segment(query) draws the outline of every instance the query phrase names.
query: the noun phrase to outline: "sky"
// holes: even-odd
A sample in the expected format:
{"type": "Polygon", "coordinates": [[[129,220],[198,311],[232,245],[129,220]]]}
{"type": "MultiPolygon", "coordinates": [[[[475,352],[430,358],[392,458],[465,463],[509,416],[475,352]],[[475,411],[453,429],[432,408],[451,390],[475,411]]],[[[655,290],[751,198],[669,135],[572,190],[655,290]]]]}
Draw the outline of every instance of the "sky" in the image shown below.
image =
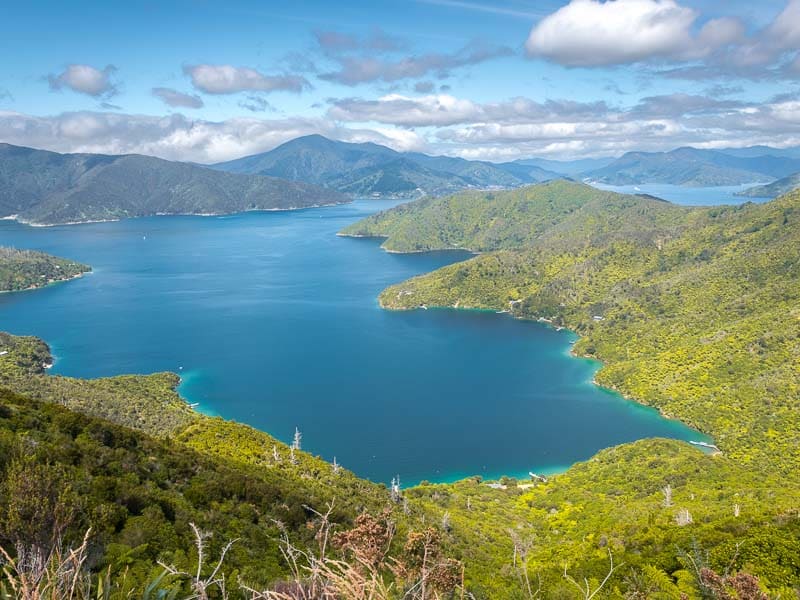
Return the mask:
{"type": "Polygon", "coordinates": [[[212,163],[265,151],[293,138],[315,132],[342,141],[380,143],[396,149],[495,161],[532,157],[559,159],[619,155],[632,150],[661,151],[687,145],[705,148],[741,147],[762,144],[783,148],[800,144],[800,0],[496,0],[314,0],[301,2],[180,0],[109,2],[7,1],[0,14],[0,141],[62,152],[141,153],[168,159],[212,163]]]}

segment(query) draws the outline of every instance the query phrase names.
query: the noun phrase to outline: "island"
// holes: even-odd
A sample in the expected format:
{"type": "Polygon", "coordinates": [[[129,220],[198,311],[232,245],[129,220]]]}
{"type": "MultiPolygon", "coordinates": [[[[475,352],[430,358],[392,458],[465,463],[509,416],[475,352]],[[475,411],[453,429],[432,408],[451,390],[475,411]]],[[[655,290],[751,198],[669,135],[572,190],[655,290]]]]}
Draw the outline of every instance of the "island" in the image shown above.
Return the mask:
{"type": "Polygon", "coordinates": [[[89,266],[73,261],[49,255],[41,252],[30,250],[23,250],[6,247],[0,247],[0,292],[16,291],[39,288],[54,283],[79,277],[92,270],[89,266]]]}

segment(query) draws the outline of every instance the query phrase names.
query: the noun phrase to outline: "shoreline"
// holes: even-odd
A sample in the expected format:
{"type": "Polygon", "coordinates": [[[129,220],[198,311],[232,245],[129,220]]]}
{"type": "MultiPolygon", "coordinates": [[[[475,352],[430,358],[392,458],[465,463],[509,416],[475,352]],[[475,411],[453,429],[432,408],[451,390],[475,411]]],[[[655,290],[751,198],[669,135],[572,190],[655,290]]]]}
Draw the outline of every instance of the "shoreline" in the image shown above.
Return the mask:
{"type": "Polygon", "coordinates": [[[33,285],[29,287],[15,290],[0,290],[0,294],[6,294],[33,291],[46,288],[50,286],[61,284],[81,278],[85,275],[92,273],[90,269],[89,271],[82,272],[69,277],[66,277],[61,279],[49,280],[45,283],[40,285],[33,285]]]}
{"type": "Polygon", "coordinates": [[[139,215],[106,219],[92,219],[80,221],[72,221],[53,223],[40,223],[19,218],[19,215],[8,215],[0,218],[0,220],[14,221],[22,225],[30,227],[43,228],[63,226],[83,225],[105,223],[110,223],[136,219],[158,217],[220,217],[259,212],[286,212],[340,206],[352,203],[352,199],[347,201],[280,208],[267,208],[247,209],[239,211],[212,213],[155,213],[147,215],[139,215]]]}
{"type": "Polygon", "coordinates": [[[524,317],[513,313],[513,303],[510,310],[499,311],[493,308],[459,306],[458,302],[454,305],[425,305],[424,310],[421,305],[410,307],[392,307],[384,304],[379,295],[378,302],[381,309],[390,311],[439,310],[449,310],[487,312],[508,315],[515,320],[537,323],[559,332],[564,330],[577,337],[569,346],[569,355],[573,358],[590,360],[599,364],[591,379],[590,383],[601,390],[613,393],[628,402],[656,411],[661,418],[680,424],[696,432],[704,439],[696,440],[686,440],[675,438],[670,438],[688,444],[705,453],[705,448],[708,448],[711,455],[724,455],[723,451],[716,445],[716,440],[708,433],[703,431],[694,424],[664,412],[662,408],[640,400],[624,393],[612,385],[606,385],[599,382],[597,376],[606,364],[595,356],[577,354],[574,349],[575,343],[582,338],[577,331],[566,326],[555,326],[551,320],[544,317],[524,317]],[[710,443],[711,448],[705,444],[710,443]]]}

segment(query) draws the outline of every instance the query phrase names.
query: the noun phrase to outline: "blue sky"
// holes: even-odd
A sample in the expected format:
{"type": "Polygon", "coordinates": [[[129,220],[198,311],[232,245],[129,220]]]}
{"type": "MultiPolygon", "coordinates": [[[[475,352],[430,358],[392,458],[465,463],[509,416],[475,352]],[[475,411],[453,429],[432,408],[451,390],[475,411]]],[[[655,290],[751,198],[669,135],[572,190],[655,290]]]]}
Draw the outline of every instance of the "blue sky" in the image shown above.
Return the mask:
{"type": "Polygon", "coordinates": [[[5,6],[0,26],[0,141],[64,151],[139,152],[171,159],[211,162],[267,150],[299,134],[318,133],[349,141],[374,141],[394,147],[493,160],[535,156],[558,158],[617,154],[630,150],[663,150],[689,144],[704,147],[757,145],[800,146],[800,0],[712,2],[708,0],[502,0],[388,0],[290,3],[263,1],[43,2],[34,0],[5,6]]]}

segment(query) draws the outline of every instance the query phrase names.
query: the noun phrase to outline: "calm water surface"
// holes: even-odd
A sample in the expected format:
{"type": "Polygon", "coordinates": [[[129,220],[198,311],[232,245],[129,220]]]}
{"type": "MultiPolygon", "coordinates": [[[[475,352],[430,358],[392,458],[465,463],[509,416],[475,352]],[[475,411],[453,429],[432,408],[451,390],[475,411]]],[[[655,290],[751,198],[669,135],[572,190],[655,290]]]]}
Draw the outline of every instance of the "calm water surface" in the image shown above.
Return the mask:
{"type": "Polygon", "coordinates": [[[379,241],[335,237],[341,227],[391,204],[363,200],[346,206],[279,213],[252,213],[227,217],[158,217],[106,223],[36,229],[0,220],[0,244],[39,249],[92,264],[95,272],[81,279],[36,291],[0,295],[0,329],[43,337],[56,353],[55,372],[71,376],[92,377],[182,369],[182,394],[204,411],[251,424],[289,442],[296,426],[303,432],[304,448],[377,481],[387,481],[397,473],[405,484],[426,480],[444,481],[472,474],[495,476],[557,471],[608,446],[653,435],[693,440],[706,439],[686,427],[590,384],[597,364],[568,356],[574,335],[494,313],[444,310],[390,312],[379,309],[375,298],[384,286],[467,257],[465,253],[389,254],[379,250],[379,241]]]}
{"type": "Polygon", "coordinates": [[[693,187],[664,184],[642,184],[636,185],[614,186],[596,183],[591,184],[597,188],[621,193],[636,194],[649,194],[677,204],[697,206],[706,206],[726,204],[741,204],[745,202],[763,203],[771,198],[743,197],[735,194],[759,184],[746,184],[734,186],[693,187]]]}

